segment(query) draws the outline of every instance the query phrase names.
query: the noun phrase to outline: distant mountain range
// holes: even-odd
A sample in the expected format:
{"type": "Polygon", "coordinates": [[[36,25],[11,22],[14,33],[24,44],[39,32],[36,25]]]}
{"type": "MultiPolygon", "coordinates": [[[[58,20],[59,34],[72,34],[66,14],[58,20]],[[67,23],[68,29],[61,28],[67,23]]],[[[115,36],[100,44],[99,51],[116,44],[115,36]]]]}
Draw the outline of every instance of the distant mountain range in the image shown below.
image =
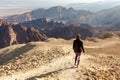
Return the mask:
{"type": "Polygon", "coordinates": [[[68,5],[65,7],[69,7],[67,8],[71,7],[78,10],[82,9],[83,10],[88,10],[94,12],[100,11],[106,9],[112,8],[118,6],[120,6],[120,1],[118,0],[103,0],[105,1],[101,1],[92,3],[77,3],[68,5]]]}
{"type": "Polygon", "coordinates": [[[8,16],[3,18],[4,20],[12,22],[18,23],[20,24],[14,24],[6,22],[1,21],[0,24],[0,36],[1,40],[0,45],[1,48],[4,47],[15,44],[31,42],[29,41],[35,41],[44,40],[48,37],[62,38],[66,39],[70,39],[75,38],[75,34],[76,36],[79,32],[82,36],[82,39],[84,39],[88,37],[97,36],[106,31],[119,31],[120,29],[120,6],[115,7],[108,9],[103,10],[93,13],[89,11],[81,10],[76,10],[72,8],[70,8],[68,9],[60,6],[56,6],[48,9],[40,9],[30,12],[19,15],[8,16]],[[93,26],[96,27],[100,27],[94,29],[93,26]],[[25,26],[27,27],[22,27],[25,26]]]}
{"type": "Polygon", "coordinates": [[[95,25],[100,26],[98,25],[102,26],[106,26],[115,27],[119,27],[120,28],[119,24],[120,22],[120,6],[119,6],[112,8],[100,11],[86,17],[86,22],[84,22],[91,25],[95,25]]]}
{"type": "MultiPolygon", "coordinates": [[[[34,11],[26,13],[19,15],[8,16],[3,18],[4,20],[18,23],[24,23],[25,26],[26,22],[26,21],[30,21],[42,18],[46,18],[49,21],[54,21],[61,22],[65,23],[69,25],[70,24],[74,24],[81,23],[88,24],[94,26],[109,26],[113,27],[115,26],[119,27],[119,25],[118,25],[120,21],[120,6],[115,7],[108,9],[102,10],[95,13],[89,12],[91,11],[80,10],[76,10],[72,8],[67,9],[63,7],[59,6],[55,6],[57,7],[53,7],[48,9],[38,9],[34,11]]],[[[35,26],[35,23],[32,23],[32,26],[35,26]]],[[[40,24],[40,26],[44,24],[40,23],[39,26],[40,24]]],[[[53,25],[51,22],[50,25],[51,23],[53,27],[53,25]]],[[[31,25],[30,23],[29,25],[31,25]]]]}
{"type": "Polygon", "coordinates": [[[40,9],[42,8],[32,11],[33,12],[29,12],[19,15],[7,16],[2,19],[13,22],[21,23],[22,22],[29,21],[41,18],[46,18],[50,20],[59,21],[64,21],[68,23],[79,23],[80,19],[79,21],[80,17],[85,16],[92,14],[92,12],[83,10],[76,10],[72,8],[67,9],[67,8],[59,6],[57,6],[47,9],[40,9]]]}

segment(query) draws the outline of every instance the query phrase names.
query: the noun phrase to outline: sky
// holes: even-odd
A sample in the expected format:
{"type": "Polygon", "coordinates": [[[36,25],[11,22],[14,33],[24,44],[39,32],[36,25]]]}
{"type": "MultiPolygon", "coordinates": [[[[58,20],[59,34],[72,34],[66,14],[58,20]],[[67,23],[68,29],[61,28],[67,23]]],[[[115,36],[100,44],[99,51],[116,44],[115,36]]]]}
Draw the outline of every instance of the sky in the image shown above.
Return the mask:
{"type": "Polygon", "coordinates": [[[0,9],[13,8],[17,8],[22,7],[27,8],[40,6],[41,7],[49,6],[47,7],[54,5],[65,5],[73,3],[87,3],[99,1],[104,1],[102,0],[0,0],[0,9]]]}
{"type": "Polygon", "coordinates": [[[20,14],[26,11],[28,11],[39,8],[48,8],[53,6],[57,6],[61,5],[62,6],[74,3],[90,3],[100,1],[105,1],[103,0],[0,0],[0,16],[8,15],[9,14],[10,15],[20,13],[20,14]]]}

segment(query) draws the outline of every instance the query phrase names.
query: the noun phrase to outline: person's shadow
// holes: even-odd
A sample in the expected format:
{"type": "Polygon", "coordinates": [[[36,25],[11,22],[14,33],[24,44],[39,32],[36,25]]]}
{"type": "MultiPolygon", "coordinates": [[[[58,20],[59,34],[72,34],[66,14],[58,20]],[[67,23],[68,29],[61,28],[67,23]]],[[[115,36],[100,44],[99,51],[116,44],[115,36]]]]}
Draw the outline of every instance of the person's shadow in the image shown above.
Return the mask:
{"type": "Polygon", "coordinates": [[[46,74],[42,74],[38,76],[34,76],[26,79],[24,80],[36,80],[36,78],[40,78],[47,77],[49,75],[56,74],[63,71],[70,69],[73,69],[77,67],[72,66],[68,68],[65,68],[53,71],[45,73],[46,74]]]}
{"type": "Polygon", "coordinates": [[[19,59],[21,54],[22,55],[30,50],[34,47],[36,46],[34,45],[32,45],[28,43],[27,45],[26,43],[26,45],[19,48],[17,48],[14,50],[6,54],[3,53],[2,57],[1,55],[0,58],[0,65],[7,64],[10,60],[14,60],[17,56],[19,59]]]}

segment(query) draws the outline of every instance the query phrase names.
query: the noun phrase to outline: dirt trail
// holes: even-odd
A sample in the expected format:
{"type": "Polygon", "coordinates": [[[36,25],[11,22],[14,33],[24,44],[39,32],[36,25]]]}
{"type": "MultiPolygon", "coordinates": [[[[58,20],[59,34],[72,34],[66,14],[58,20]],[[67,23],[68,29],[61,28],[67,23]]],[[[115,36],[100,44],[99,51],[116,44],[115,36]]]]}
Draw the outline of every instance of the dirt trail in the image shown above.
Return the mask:
{"type": "MultiPolygon", "coordinates": [[[[57,61],[53,61],[53,62],[42,66],[32,70],[30,70],[26,72],[22,71],[24,72],[20,72],[10,76],[5,77],[1,77],[1,80],[25,80],[23,79],[31,80],[35,80],[37,77],[40,78],[46,77],[50,75],[62,72],[65,73],[63,72],[67,73],[68,77],[66,76],[65,75],[66,79],[68,78],[72,79],[70,77],[70,75],[75,73],[77,68],[76,68],[73,66],[74,62],[74,55],[73,54],[69,54],[69,55],[61,57],[62,58],[55,60],[57,61]]],[[[81,58],[81,62],[79,67],[85,66],[89,64],[86,64],[87,62],[86,58],[92,57],[87,55],[82,55],[81,58]]]]}

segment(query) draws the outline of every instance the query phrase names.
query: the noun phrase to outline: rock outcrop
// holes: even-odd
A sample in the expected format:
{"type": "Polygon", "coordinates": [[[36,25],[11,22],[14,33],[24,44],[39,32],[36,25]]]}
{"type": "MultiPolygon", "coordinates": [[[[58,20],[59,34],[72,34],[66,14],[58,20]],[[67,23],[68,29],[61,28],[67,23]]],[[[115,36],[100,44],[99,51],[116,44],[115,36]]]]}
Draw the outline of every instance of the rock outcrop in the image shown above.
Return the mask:
{"type": "Polygon", "coordinates": [[[86,39],[84,38],[93,36],[93,32],[94,34],[96,30],[92,28],[92,27],[87,24],[76,24],[66,25],[61,22],[62,23],[51,21],[47,22],[47,20],[43,18],[41,19],[39,19],[26,22],[22,23],[21,25],[29,27],[32,27],[33,26],[39,29],[40,29],[45,32],[48,37],[61,38],[68,39],[75,38],[75,37],[78,33],[82,35],[82,39],[86,39]]]}
{"type": "Polygon", "coordinates": [[[46,39],[47,39],[47,37],[44,33],[37,29],[32,27],[30,28],[24,27],[20,25],[17,24],[17,25],[7,22],[0,20],[0,40],[1,38],[0,43],[0,48],[1,48],[15,44],[20,44],[29,42],[34,41],[42,41],[46,39]]]}
{"type": "Polygon", "coordinates": [[[89,25],[85,24],[77,24],[75,25],[71,25],[63,27],[56,27],[49,29],[45,29],[44,31],[48,37],[62,38],[66,39],[70,39],[75,38],[77,34],[81,34],[81,38],[84,39],[88,37],[92,37],[92,36],[94,32],[93,30],[89,25]]]}

